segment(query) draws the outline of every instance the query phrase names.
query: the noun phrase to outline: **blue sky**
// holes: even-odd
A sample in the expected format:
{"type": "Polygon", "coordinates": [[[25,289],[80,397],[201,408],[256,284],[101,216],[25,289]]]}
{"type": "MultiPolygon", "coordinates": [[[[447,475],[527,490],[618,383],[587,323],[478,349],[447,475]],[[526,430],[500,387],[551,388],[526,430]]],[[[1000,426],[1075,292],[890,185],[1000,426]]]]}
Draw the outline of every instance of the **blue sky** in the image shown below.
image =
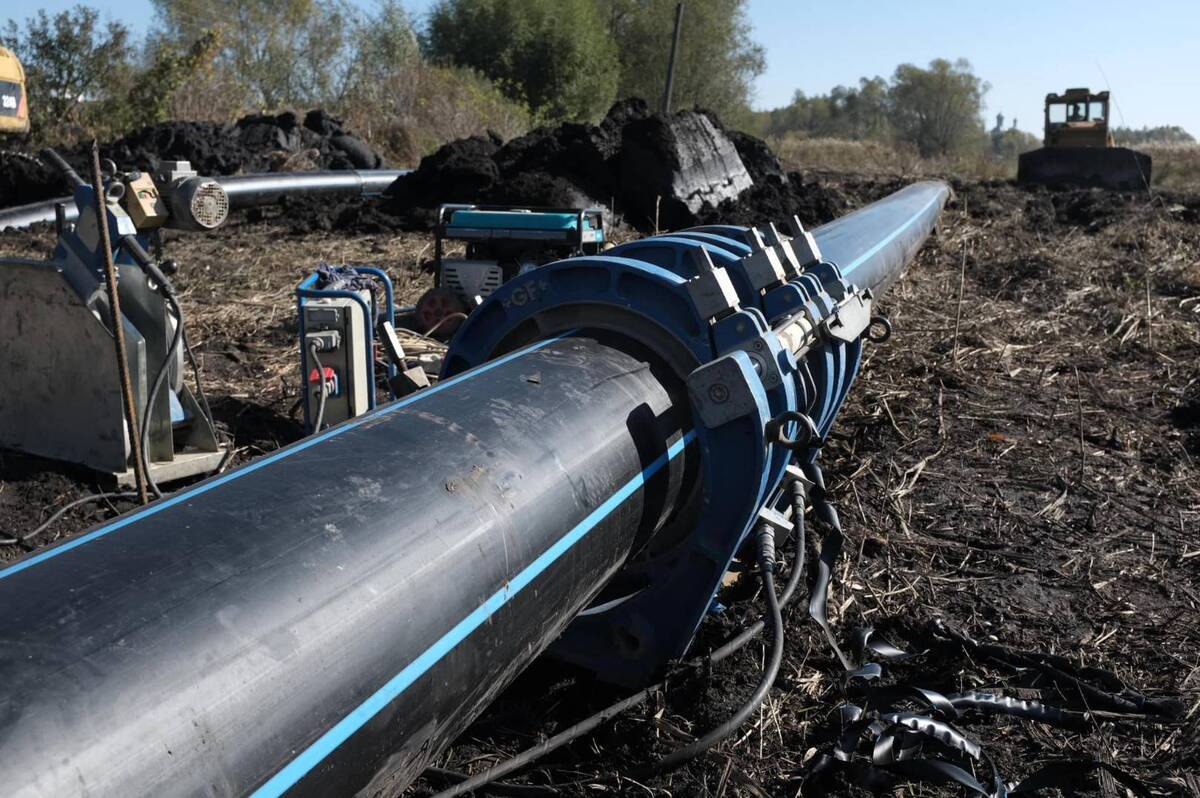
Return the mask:
{"type": "MultiPolygon", "coordinates": [[[[756,107],[763,108],[786,104],[797,87],[810,95],[825,92],[837,84],[855,84],[860,76],[890,75],[899,62],[925,64],[935,57],[967,58],[990,85],[985,116],[990,127],[998,110],[1030,132],[1040,132],[1042,99],[1046,92],[1077,86],[1112,90],[1116,104],[1114,121],[1132,126],[1178,124],[1200,138],[1200,0],[1006,0],[1002,2],[971,0],[839,0],[835,2],[802,2],[798,0],[749,0],[755,39],[766,48],[767,70],[757,83],[756,107]]],[[[152,10],[149,0],[90,0],[90,4],[141,32],[151,24],[152,10]]],[[[23,6],[19,16],[44,8],[52,13],[75,4],[75,0],[49,0],[23,6]]],[[[405,6],[418,16],[431,5],[432,0],[405,0],[405,6]]],[[[370,9],[374,0],[353,0],[370,9]]]]}

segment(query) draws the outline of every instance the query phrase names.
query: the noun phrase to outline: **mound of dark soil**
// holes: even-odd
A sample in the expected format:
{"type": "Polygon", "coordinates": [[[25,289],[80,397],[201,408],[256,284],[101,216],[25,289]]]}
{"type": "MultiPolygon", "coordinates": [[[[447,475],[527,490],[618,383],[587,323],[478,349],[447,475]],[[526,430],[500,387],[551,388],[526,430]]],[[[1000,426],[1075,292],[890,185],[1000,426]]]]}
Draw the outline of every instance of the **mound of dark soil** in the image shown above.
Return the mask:
{"type": "Polygon", "coordinates": [[[765,141],[744,132],[733,130],[727,130],[726,134],[734,145],[741,159],[752,179],[756,184],[769,178],[775,178],[786,179],[786,174],[781,163],[765,141]]]}
{"type": "Polygon", "coordinates": [[[398,226],[427,227],[437,206],[449,202],[516,204],[555,207],[593,206],[606,208],[639,229],[680,227],[694,224],[704,210],[739,195],[761,177],[782,178],[782,170],[765,143],[745,134],[729,134],[711,114],[689,110],[665,116],[651,113],[643,100],[633,99],[618,102],[598,125],[572,123],[540,128],[504,144],[495,138],[474,137],[449,143],[425,159],[413,173],[396,181],[381,209],[396,216],[398,226]]]}
{"type": "MultiPolygon", "coordinates": [[[[140,129],[116,141],[101,144],[101,157],[114,161],[121,168],[156,169],[162,161],[187,160],[200,174],[213,175],[308,169],[368,169],[381,167],[383,159],[368,145],[345,130],[341,121],[320,110],[311,110],[302,118],[290,112],[273,115],[251,115],[232,123],[170,121],[140,129]]],[[[56,198],[69,192],[66,183],[57,170],[32,153],[0,151],[0,208],[56,198]]],[[[84,142],[60,152],[85,179],[90,173],[90,142],[84,142]]]]}

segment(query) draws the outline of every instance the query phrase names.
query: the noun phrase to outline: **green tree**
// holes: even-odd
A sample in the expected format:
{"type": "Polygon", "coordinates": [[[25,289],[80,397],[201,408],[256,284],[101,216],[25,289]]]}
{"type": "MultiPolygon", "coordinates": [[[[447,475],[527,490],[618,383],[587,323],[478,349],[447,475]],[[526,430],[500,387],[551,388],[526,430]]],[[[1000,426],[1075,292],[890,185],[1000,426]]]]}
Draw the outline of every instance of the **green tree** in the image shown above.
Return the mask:
{"type": "Polygon", "coordinates": [[[216,57],[221,66],[231,71],[262,108],[276,108],[283,105],[326,102],[341,96],[347,86],[355,56],[357,12],[342,0],[152,0],[156,10],[159,36],[186,47],[209,31],[219,31],[221,46],[216,57]]]}
{"type": "Polygon", "coordinates": [[[619,68],[616,46],[602,26],[594,0],[441,0],[431,9],[425,42],[430,56],[439,63],[471,68],[493,80],[508,97],[526,104],[539,117],[550,121],[596,119],[615,99],[619,68]]]}
{"type": "MultiPolygon", "coordinates": [[[[746,13],[747,0],[688,0],[685,6],[672,97],[673,109],[699,106],[714,110],[726,121],[733,124],[743,124],[749,120],[754,81],[765,69],[764,51],[750,38],[751,30],[746,13]]],[[[618,43],[621,69],[618,97],[640,96],[657,108],[664,92],[677,0],[596,0],[606,20],[612,38],[618,43]]]]}
{"type": "Polygon", "coordinates": [[[902,64],[895,70],[890,87],[891,119],[897,139],[915,145],[923,157],[949,154],[961,151],[978,143],[983,136],[981,116],[984,96],[990,87],[973,73],[970,63],[963,58],[953,62],[943,59],[934,59],[926,70],[911,64],[902,64]]]}
{"type": "Polygon", "coordinates": [[[860,79],[858,87],[835,86],[828,95],[809,97],[800,91],[796,92],[791,103],[787,106],[767,112],[765,120],[759,125],[765,135],[781,135],[794,131],[802,131],[812,136],[857,139],[886,139],[892,136],[890,88],[886,80],[881,77],[860,79]]]}
{"type": "Polygon", "coordinates": [[[374,15],[358,20],[354,37],[356,45],[351,67],[351,83],[360,88],[384,82],[398,71],[412,65],[420,56],[418,39],[408,14],[398,0],[383,0],[374,15]]]}
{"type": "Polygon", "coordinates": [[[26,72],[31,124],[35,135],[44,135],[51,128],[64,128],[73,123],[87,124],[88,111],[107,96],[111,87],[130,73],[132,55],[129,30],[118,22],[100,23],[99,11],[80,5],[50,16],[43,9],[20,26],[12,19],[8,20],[0,39],[22,62],[26,72]]]}
{"type": "Polygon", "coordinates": [[[186,48],[181,48],[166,40],[159,40],[151,44],[149,65],[134,76],[126,98],[114,98],[110,103],[114,106],[109,112],[117,125],[126,128],[157,123],[169,119],[172,112],[172,102],[177,92],[196,76],[211,65],[220,47],[220,37],[217,31],[208,30],[186,48]]]}

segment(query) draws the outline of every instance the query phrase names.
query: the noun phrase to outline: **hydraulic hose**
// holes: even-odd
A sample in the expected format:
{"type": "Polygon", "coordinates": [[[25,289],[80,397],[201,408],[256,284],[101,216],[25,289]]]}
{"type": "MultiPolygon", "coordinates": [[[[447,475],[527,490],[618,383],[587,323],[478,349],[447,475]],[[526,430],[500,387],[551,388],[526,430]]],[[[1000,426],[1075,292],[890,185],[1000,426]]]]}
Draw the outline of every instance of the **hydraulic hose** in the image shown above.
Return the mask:
{"type": "MultiPolygon", "coordinates": [[[[645,775],[660,775],[678,768],[707,751],[738,729],[764,701],[777,678],[782,661],[784,646],[784,630],[781,605],[775,589],[773,555],[760,551],[759,566],[767,607],[767,616],[771,622],[772,638],[770,656],[756,689],[737,712],[720,725],[697,740],[675,751],[645,770],[645,775]]],[[[766,537],[771,537],[768,529],[766,537]]]]}
{"type": "Polygon", "coordinates": [[[115,499],[126,499],[137,498],[138,494],[134,491],[119,491],[117,492],[104,492],[85,496],[70,502],[60,507],[48,518],[31,531],[18,536],[0,539],[0,545],[12,545],[17,544],[24,545],[41,533],[73,508],[96,501],[115,499]]]}
{"type": "Polygon", "coordinates": [[[178,358],[181,346],[192,368],[199,406],[209,426],[215,430],[214,420],[203,387],[198,362],[188,342],[182,311],[171,281],[133,235],[125,235],[119,243],[137,262],[167,304],[176,322],[170,345],[155,375],[139,426],[142,463],[148,486],[156,498],[161,498],[163,494],[151,476],[149,446],[149,423],[158,397],[172,361],[178,358]]]}

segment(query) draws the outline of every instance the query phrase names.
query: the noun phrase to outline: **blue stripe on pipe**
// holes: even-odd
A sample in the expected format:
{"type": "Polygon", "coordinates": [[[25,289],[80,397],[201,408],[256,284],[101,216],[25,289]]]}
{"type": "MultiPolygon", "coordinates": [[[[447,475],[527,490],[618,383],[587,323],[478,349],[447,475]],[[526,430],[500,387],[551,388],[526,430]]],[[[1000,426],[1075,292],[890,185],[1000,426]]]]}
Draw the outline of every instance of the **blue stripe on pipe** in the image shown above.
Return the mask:
{"type": "Polygon", "coordinates": [[[847,276],[857,267],[876,254],[924,215],[929,208],[939,201],[942,197],[938,194],[917,213],[902,225],[848,265],[842,269],[843,276],[847,276]]]}
{"type": "Polygon", "coordinates": [[[252,798],[271,798],[282,795],[409,687],[454,648],[593,529],[696,438],[695,429],[683,436],[556,542],[403,669],[319,738],[252,794],[252,798]]]}
{"type": "Polygon", "coordinates": [[[248,465],[160,501],[54,548],[20,561],[0,571],[0,579],[14,575],[35,565],[116,531],[137,521],[205,493],[221,485],[254,472],[285,458],[349,431],[375,418],[395,412],[458,383],[479,375],[572,334],[571,330],[489,362],[469,371],[350,421],[308,438],[297,444],[257,460],[248,465]]]}

